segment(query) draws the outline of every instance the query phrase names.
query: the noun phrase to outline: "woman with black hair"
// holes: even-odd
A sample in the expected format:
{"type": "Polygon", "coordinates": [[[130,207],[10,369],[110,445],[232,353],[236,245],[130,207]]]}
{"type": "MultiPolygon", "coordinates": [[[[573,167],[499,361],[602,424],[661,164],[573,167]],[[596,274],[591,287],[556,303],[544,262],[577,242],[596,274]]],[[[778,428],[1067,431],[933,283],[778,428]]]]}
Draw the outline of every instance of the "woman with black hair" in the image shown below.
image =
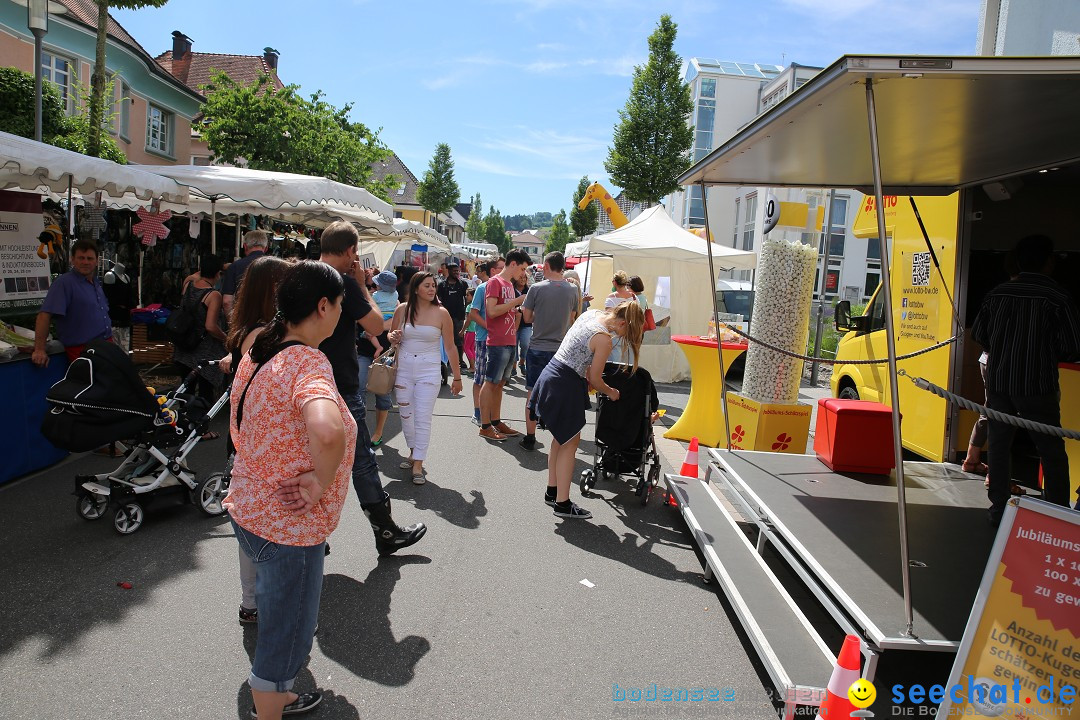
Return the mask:
{"type": "MultiPolygon", "coordinates": [[[[199,344],[190,349],[174,348],[173,360],[184,375],[197,367],[200,362],[220,359],[225,352],[224,343],[226,338],[222,310],[223,295],[214,287],[222,274],[223,262],[219,256],[209,254],[202,257],[198,274],[185,286],[181,303],[200,319],[205,330],[199,344]]],[[[215,364],[199,370],[197,378],[197,395],[212,404],[223,391],[224,381],[223,373],[215,364]]],[[[220,436],[211,430],[203,435],[203,439],[214,439],[220,436]]]]}
{"type": "Polygon", "coordinates": [[[337,390],[332,367],[318,346],[333,333],[341,313],[344,285],[340,274],[326,263],[303,261],[287,270],[277,290],[277,312],[236,367],[230,431],[236,450],[230,494],[225,501],[241,549],[257,566],[258,639],[249,681],[255,705],[251,714],[263,720],[279,720],[283,714],[306,713],[321,702],[321,693],[292,693],[293,684],[310,650],[317,621],[322,586],[325,540],[337,526],[348,491],[358,426],[337,390]]]}

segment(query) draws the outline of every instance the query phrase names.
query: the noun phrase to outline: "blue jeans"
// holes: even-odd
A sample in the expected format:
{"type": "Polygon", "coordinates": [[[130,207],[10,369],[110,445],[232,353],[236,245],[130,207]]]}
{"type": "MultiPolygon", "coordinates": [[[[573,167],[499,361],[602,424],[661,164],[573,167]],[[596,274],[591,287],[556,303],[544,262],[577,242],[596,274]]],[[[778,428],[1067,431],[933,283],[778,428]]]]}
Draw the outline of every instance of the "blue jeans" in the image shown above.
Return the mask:
{"type": "Polygon", "coordinates": [[[352,472],[353,484],[361,505],[369,505],[383,502],[388,496],[382,486],[375,455],[371,447],[370,435],[366,425],[366,410],[363,391],[352,394],[342,394],[343,399],[348,407],[357,425],[356,449],[354,456],[352,472]]]}
{"type": "Polygon", "coordinates": [[[544,369],[554,357],[556,351],[545,351],[533,349],[529,349],[525,355],[526,367],[526,390],[532,390],[538,380],[540,375],[544,369]]]}
{"type": "MultiPolygon", "coordinates": [[[[358,355],[359,367],[359,384],[361,393],[365,395],[368,376],[370,368],[375,359],[364,355],[358,355]]],[[[392,407],[392,399],[390,393],[382,395],[375,395],[375,401],[376,409],[380,411],[389,411],[392,407]]]]}
{"type": "Polygon", "coordinates": [[[250,687],[257,691],[284,693],[290,691],[311,649],[318,616],[323,581],[324,543],[313,546],[296,546],[282,545],[268,541],[232,522],[235,535],[242,551],[256,566],[256,604],[259,614],[257,643],[249,680],[250,687]]]}
{"type": "Polygon", "coordinates": [[[519,327],[517,334],[517,355],[519,362],[525,362],[527,357],[527,353],[533,333],[533,325],[519,327]]]}

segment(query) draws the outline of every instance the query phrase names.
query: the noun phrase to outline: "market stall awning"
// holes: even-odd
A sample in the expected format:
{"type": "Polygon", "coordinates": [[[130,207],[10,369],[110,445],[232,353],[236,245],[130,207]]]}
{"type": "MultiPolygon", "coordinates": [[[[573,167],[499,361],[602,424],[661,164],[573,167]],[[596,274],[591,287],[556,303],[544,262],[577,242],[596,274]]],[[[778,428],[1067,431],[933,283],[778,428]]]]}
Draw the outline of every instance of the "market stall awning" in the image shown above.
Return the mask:
{"type": "Polygon", "coordinates": [[[256,204],[263,209],[255,211],[264,215],[266,210],[274,210],[336,204],[355,211],[366,211],[373,220],[390,223],[393,215],[391,206],[364,189],[347,185],[321,177],[234,167],[213,166],[148,166],[153,172],[166,176],[191,189],[192,195],[220,202],[227,200],[256,204]]]}
{"type": "Polygon", "coordinates": [[[11,134],[0,132],[0,189],[46,190],[59,194],[66,193],[70,186],[73,191],[88,196],[100,191],[112,197],[120,197],[130,194],[142,200],[157,198],[170,202],[185,203],[188,196],[187,188],[172,180],[130,165],[121,165],[108,160],[88,156],[11,134]]]}
{"type": "Polygon", "coordinates": [[[1060,166],[1080,159],[1080,57],[1007,58],[990,57],[844,56],[693,166],[678,179],[682,185],[704,184],[855,188],[872,193],[873,178],[864,81],[869,78],[874,84],[883,186],[886,194],[947,194],[959,188],[989,183],[1012,175],[1060,166]]]}
{"type": "Polygon", "coordinates": [[[436,251],[448,254],[452,254],[452,248],[446,236],[416,221],[398,218],[393,221],[395,232],[402,240],[414,240],[428,246],[428,251],[436,251]]]}

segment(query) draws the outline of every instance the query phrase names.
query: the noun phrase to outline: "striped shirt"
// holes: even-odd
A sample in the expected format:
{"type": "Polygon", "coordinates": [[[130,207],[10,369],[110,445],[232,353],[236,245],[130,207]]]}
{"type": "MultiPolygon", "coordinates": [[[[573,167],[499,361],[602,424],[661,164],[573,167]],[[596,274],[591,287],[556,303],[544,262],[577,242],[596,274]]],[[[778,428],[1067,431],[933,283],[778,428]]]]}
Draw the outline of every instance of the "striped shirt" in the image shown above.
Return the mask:
{"type": "Polygon", "coordinates": [[[1080,320],[1077,309],[1066,290],[1045,275],[1023,272],[1015,279],[1001,284],[988,293],[972,328],[972,337],[989,355],[987,367],[987,389],[992,392],[1016,396],[1044,395],[1058,392],[1058,362],[1080,357],[1080,320]]]}

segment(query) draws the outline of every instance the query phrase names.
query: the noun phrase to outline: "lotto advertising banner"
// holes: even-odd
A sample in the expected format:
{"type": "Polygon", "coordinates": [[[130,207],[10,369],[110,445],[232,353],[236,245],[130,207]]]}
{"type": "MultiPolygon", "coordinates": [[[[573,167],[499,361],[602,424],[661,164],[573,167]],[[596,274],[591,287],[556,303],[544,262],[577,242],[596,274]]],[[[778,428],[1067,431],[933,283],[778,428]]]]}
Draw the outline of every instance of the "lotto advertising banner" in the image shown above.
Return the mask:
{"type": "Polygon", "coordinates": [[[50,269],[47,255],[43,258],[38,255],[39,244],[38,237],[44,229],[40,195],[7,191],[0,191],[0,310],[23,308],[35,309],[40,306],[47,293],[50,281],[50,269]]]}
{"type": "Polygon", "coordinates": [[[1028,719],[1072,716],[1080,683],[1080,514],[1036,500],[1023,499],[1009,503],[948,684],[960,691],[947,694],[936,716],[1006,717],[1028,719]]]}

